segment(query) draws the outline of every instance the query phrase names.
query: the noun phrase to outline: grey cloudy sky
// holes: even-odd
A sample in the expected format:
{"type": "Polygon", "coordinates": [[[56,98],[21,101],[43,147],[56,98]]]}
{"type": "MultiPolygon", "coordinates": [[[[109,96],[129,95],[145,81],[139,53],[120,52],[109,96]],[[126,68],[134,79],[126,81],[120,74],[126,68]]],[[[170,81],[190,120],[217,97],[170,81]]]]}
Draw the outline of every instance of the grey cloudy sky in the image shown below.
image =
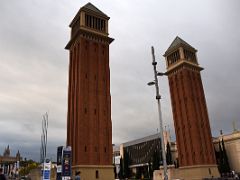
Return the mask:
{"type": "MultiPolygon", "coordinates": [[[[213,136],[218,135],[221,128],[224,133],[230,133],[232,129],[232,121],[235,121],[240,129],[240,102],[239,98],[240,88],[239,72],[240,58],[240,20],[240,2],[236,0],[203,0],[199,1],[185,0],[181,1],[175,0],[166,1],[162,0],[93,0],[92,3],[111,17],[109,26],[110,34],[115,40],[110,46],[111,91],[112,103],[113,143],[117,144],[156,133],[158,125],[157,107],[155,99],[155,89],[146,85],[149,81],[153,80],[150,46],[154,45],[159,69],[165,71],[165,64],[163,54],[173,40],[177,35],[197,49],[199,62],[206,70],[202,71],[202,76],[206,97],[213,136]]],[[[2,154],[5,148],[9,143],[13,156],[19,148],[23,157],[39,160],[40,141],[42,116],[45,112],[49,112],[49,122],[48,147],[49,157],[54,157],[57,146],[65,144],[66,136],[67,95],[68,79],[68,51],[64,50],[70,36],[69,24],[81,6],[85,5],[89,1],[49,0],[0,0],[0,7],[0,138],[0,154],[2,154]]],[[[162,105],[164,124],[169,127],[174,138],[173,122],[167,78],[163,76],[160,80],[160,88],[162,96],[162,105]]]]}

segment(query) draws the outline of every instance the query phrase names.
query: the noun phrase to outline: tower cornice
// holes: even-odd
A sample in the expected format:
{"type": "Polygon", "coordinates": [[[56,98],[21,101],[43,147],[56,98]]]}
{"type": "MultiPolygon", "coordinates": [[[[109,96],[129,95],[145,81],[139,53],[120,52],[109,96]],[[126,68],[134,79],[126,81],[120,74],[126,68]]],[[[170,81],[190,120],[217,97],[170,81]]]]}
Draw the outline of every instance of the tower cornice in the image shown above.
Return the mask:
{"type": "Polygon", "coordinates": [[[192,67],[198,70],[199,71],[203,71],[201,70],[205,69],[196,64],[188,61],[186,60],[182,60],[173,65],[168,67],[167,70],[166,74],[168,75],[175,70],[181,67],[192,67]]]}
{"type": "Polygon", "coordinates": [[[105,36],[100,33],[99,34],[94,31],[94,32],[89,31],[88,28],[86,31],[84,28],[80,28],[76,34],[72,37],[66,46],[65,49],[69,50],[70,49],[72,45],[76,40],[79,36],[83,36],[87,38],[89,38],[92,40],[96,39],[94,40],[98,41],[105,42],[109,44],[114,41],[114,39],[107,36],[105,36]]]}

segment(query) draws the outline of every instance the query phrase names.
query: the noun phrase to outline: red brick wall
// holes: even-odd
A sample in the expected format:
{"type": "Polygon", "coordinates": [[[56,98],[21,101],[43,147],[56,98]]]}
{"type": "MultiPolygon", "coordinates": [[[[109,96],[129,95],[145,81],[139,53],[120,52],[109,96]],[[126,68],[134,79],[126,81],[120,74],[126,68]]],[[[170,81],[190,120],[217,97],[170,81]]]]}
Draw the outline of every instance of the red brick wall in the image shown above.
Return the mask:
{"type": "Polygon", "coordinates": [[[174,70],[168,75],[169,81],[170,90],[174,122],[178,149],[179,158],[179,162],[180,166],[204,165],[209,164],[216,164],[214,152],[211,137],[211,132],[209,122],[208,114],[202,82],[201,78],[200,71],[185,65],[182,65],[174,70]]]}
{"type": "Polygon", "coordinates": [[[112,165],[112,135],[111,112],[110,81],[109,56],[109,43],[91,39],[87,37],[80,36],[72,46],[70,50],[69,79],[68,110],[67,133],[67,145],[72,146],[73,156],[73,165],[112,165]]]}

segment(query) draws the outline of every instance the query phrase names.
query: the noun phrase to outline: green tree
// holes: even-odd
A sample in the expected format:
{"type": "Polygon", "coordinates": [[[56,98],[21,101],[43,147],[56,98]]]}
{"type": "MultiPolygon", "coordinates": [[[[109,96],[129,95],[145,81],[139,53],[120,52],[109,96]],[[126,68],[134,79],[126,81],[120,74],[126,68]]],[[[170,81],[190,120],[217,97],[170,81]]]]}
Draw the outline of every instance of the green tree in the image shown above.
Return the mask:
{"type": "Polygon", "coordinates": [[[219,159],[218,163],[219,161],[218,168],[220,173],[223,173],[223,153],[220,141],[219,140],[218,146],[219,144],[219,150],[218,155],[219,159]]]}
{"type": "Polygon", "coordinates": [[[32,170],[38,167],[38,163],[35,162],[31,160],[27,160],[29,161],[25,161],[24,166],[21,167],[19,171],[20,176],[24,176],[29,174],[31,170],[32,170]]]}
{"type": "Polygon", "coordinates": [[[221,142],[219,139],[219,152],[215,153],[217,154],[218,164],[218,168],[220,173],[225,173],[230,172],[230,168],[228,158],[226,151],[225,146],[223,139],[222,140],[221,142]]]}
{"type": "Polygon", "coordinates": [[[123,164],[123,158],[121,156],[120,161],[120,170],[118,174],[118,176],[121,180],[123,177],[123,169],[124,171],[123,164]]]}
{"type": "Polygon", "coordinates": [[[123,161],[124,169],[123,174],[124,178],[129,178],[131,173],[129,166],[130,165],[130,161],[128,152],[125,150],[124,151],[124,156],[123,161]]]}
{"type": "Polygon", "coordinates": [[[225,146],[223,139],[222,140],[222,155],[223,161],[222,159],[223,163],[222,168],[223,168],[223,172],[225,173],[230,172],[230,168],[228,158],[226,151],[225,146]]]}
{"type": "Polygon", "coordinates": [[[172,156],[171,151],[170,144],[171,143],[167,142],[167,146],[166,150],[167,148],[166,157],[167,165],[169,165],[173,164],[172,161],[172,156]]]}

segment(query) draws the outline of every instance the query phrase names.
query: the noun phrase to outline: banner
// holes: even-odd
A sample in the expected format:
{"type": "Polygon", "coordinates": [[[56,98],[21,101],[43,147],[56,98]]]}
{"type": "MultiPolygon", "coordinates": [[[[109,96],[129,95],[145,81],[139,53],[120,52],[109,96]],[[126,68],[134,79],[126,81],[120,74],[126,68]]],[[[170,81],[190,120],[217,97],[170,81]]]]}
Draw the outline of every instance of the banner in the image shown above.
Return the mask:
{"type": "Polygon", "coordinates": [[[72,162],[71,147],[69,146],[65,148],[63,148],[62,164],[62,177],[70,177],[72,173],[71,170],[72,172],[71,166],[72,162]]]}
{"type": "Polygon", "coordinates": [[[44,162],[43,169],[43,180],[50,180],[51,166],[51,161],[47,160],[49,161],[44,162]]]}
{"type": "Polygon", "coordinates": [[[62,178],[62,159],[63,153],[62,155],[63,150],[63,146],[59,146],[57,149],[57,175],[56,179],[59,180],[63,179],[62,178]]]}

